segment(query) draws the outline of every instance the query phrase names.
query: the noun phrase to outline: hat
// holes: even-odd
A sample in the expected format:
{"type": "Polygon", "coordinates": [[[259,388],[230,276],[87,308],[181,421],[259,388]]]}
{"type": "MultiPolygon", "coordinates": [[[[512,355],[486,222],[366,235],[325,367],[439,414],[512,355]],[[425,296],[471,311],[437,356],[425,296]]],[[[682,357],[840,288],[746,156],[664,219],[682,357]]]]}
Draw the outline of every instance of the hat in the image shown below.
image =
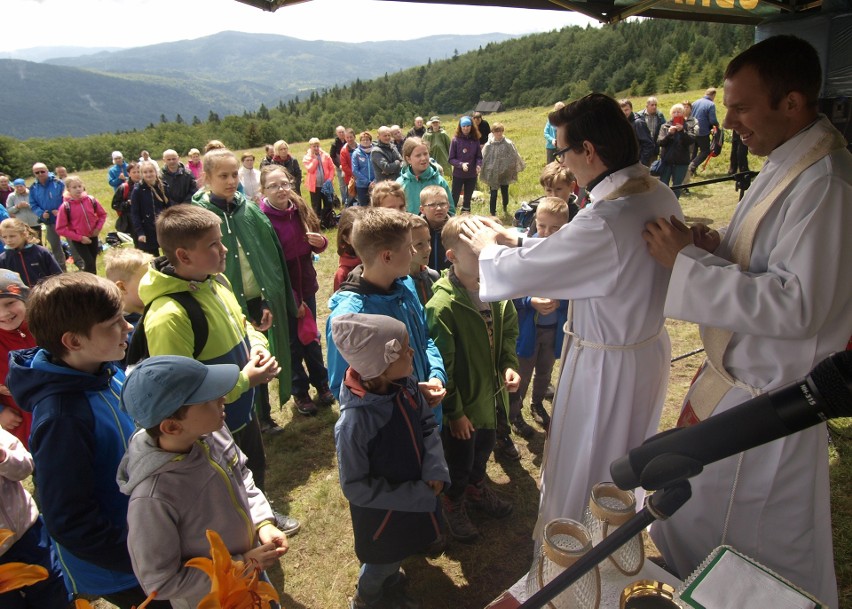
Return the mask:
{"type": "Polygon", "coordinates": [[[440,122],[440,117],[438,116],[434,116],[429,119],[429,123],[440,122]]]}
{"type": "Polygon", "coordinates": [[[395,361],[400,357],[403,341],[407,335],[406,327],[402,322],[384,315],[349,313],[332,318],[332,339],[339,352],[354,370],[366,381],[380,376],[395,361]]]}
{"type": "Polygon", "coordinates": [[[173,414],[183,405],[200,403],[220,398],[233,389],[239,378],[240,368],[233,364],[206,365],[196,360],[181,356],[166,355],[152,357],[144,360],[130,372],[124,384],[121,395],[121,408],[126,412],[144,429],[156,427],[159,423],[173,414]]]}
{"type": "Polygon", "coordinates": [[[467,116],[462,116],[459,122],[459,123],[461,127],[467,126],[471,126],[472,122],[471,118],[467,116]]]}
{"type": "Polygon", "coordinates": [[[21,178],[16,178],[18,179],[13,180],[12,185],[15,186],[25,186],[26,184],[25,180],[21,178]]]}
{"type": "Polygon", "coordinates": [[[119,151],[117,150],[112,152],[112,159],[121,158],[123,158],[123,154],[119,151]]]}
{"type": "Polygon", "coordinates": [[[7,269],[0,269],[0,298],[15,298],[25,302],[29,293],[29,288],[21,279],[19,274],[7,269]]]}

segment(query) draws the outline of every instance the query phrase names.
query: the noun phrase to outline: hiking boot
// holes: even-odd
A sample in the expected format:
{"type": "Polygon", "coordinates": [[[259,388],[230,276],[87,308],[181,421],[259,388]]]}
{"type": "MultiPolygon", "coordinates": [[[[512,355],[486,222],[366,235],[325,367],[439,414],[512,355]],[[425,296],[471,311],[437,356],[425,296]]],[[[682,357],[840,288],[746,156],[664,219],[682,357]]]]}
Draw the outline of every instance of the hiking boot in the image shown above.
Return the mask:
{"type": "Polygon", "coordinates": [[[521,456],[514,443],[509,435],[497,436],[496,447],[496,451],[502,456],[510,460],[515,461],[520,460],[521,456]]]}
{"type": "Polygon", "coordinates": [[[447,529],[451,537],[458,541],[465,543],[472,543],[479,536],[479,532],[469,518],[466,510],[464,494],[454,501],[445,495],[442,495],[441,499],[442,503],[443,514],[447,529]]]}
{"type": "Polygon", "coordinates": [[[331,391],[327,383],[320,386],[317,390],[317,394],[316,403],[319,406],[327,407],[332,405],[335,401],[334,395],[331,391]]]}
{"type": "Polygon", "coordinates": [[[301,526],[300,522],[294,518],[288,515],[285,515],[273,510],[273,514],[275,519],[275,526],[288,537],[294,536],[300,530],[301,526]]]}
{"type": "Polygon", "coordinates": [[[317,414],[317,407],[311,399],[309,395],[305,394],[306,395],[294,395],[294,400],[297,411],[301,414],[307,416],[313,416],[317,414]]]}
{"type": "Polygon", "coordinates": [[[534,435],[535,431],[523,418],[522,415],[519,414],[511,419],[511,423],[512,427],[517,434],[524,438],[529,438],[534,435]]]}
{"type": "Polygon", "coordinates": [[[550,416],[542,403],[532,403],[530,407],[534,420],[539,424],[547,431],[549,430],[550,420],[551,420],[550,416]]]}
{"type": "Polygon", "coordinates": [[[513,510],[512,504],[508,500],[502,499],[483,479],[479,483],[473,484],[468,484],[465,490],[465,497],[468,505],[493,518],[502,518],[511,514],[513,510]]]}

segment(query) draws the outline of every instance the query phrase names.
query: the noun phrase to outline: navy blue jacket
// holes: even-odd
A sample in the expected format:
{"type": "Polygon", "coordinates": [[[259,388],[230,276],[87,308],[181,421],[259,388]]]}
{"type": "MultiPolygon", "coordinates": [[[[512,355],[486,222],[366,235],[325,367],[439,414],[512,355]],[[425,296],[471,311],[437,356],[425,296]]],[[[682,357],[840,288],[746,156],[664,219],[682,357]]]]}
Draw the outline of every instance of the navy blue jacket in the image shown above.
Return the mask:
{"type": "Polygon", "coordinates": [[[4,268],[18,273],[25,284],[31,287],[45,277],[62,273],[61,269],[49,250],[37,244],[29,244],[20,250],[7,248],[0,254],[0,268],[4,268]]]}

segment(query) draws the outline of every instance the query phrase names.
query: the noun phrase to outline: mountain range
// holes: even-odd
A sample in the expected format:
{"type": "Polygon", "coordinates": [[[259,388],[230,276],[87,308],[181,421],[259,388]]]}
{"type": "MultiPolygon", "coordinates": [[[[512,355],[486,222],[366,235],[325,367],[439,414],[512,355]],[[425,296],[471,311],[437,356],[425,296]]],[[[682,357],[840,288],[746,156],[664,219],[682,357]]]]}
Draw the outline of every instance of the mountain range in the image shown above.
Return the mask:
{"type": "MultiPolygon", "coordinates": [[[[464,36],[437,35],[414,40],[354,43],[307,41],[285,36],[227,31],[201,38],[134,48],[47,59],[40,63],[15,59],[0,59],[0,109],[0,133],[17,138],[72,136],[139,129],[163,119],[173,121],[178,114],[188,123],[194,116],[205,121],[211,111],[221,116],[257,111],[261,104],[271,107],[298,96],[361,79],[368,79],[466,52],[513,36],[499,33],[464,36]]],[[[29,57],[39,56],[36,49],[28,49],[29,57]]]]}

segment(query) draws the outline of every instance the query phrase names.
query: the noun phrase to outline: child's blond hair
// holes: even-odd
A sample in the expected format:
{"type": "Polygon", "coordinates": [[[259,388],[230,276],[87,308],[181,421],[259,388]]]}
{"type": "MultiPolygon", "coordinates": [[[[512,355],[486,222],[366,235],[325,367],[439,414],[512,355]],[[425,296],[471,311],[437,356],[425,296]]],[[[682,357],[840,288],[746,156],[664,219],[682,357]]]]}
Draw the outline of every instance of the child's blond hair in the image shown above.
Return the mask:
{"type": "Polygon", "coordinates": [[[64,180],[65,188],[65,194],[68,195],[68,187],[73,184],[79,184],[85,188],[84,182],[79,176],[75,175],[70,175],[64,180]]]}
{"type": "Polygon", "coordinates": [[[379,254],[384,251],[399,249],[405,242],[410,233],[410,214],[388,208],[368,207],[363,210],[354,221],[351,238],[352,245],[356,253],[366,265],[374,263],[379,254]]]}
{"type": "Polygon", "coordinates": [[[151,254],[135,248],[119,247],[108,249],[104,256],[105,266],[105,274],[106,278],[113,282],[122,281],[129,282],[142,267],[147,267],[155,257],[151,254]]]}
{"type": "Polygon", "coordinates": [[[419,229],[424,228],[428,230],[429,228],[428,222],[422,217],[417,215],[411,214],[409,220],[410,220],[411,230],[419,229]]]}
{"type": "Polygon", "coordinates": [[[554,183],[558,182],[562,182],[569,184],[576,181],[575,176],[571,170],[562,166],[558,161],[554,161],[545,166],[540,176],[540,185],[544,188],[551,188],[554,183]]]}
{"type": "Polygon", "coordinates": [[[399,197],[404,203],[406,200],[405,192],[400,184],[392,180],[385,180],[376,184],[373,188],[370,197],[370,205],[374,207],[380,207],[383,201],[390,197],[399,197]]]}
{"type": "Polygon", "coordinates": [[[535,214],[542,213],[547,213],[559,216],[564,216],[566,223],[569,218],[569,206],[565,201],[557,197],[548,196],[539,199],[535,214]]]}
{"type": "Polygon", "coordinates": [[[457,247],[462,241],[460,237],[463,225],[470,216],[453,216],[448,219],[441,232],[441,237],[442,243],[445,249],[452,249],[457,247]]]}
{"type": "Polygon", "coordinates": [[[420,205],[422,206],[433,201],[438,196],[443,196],[449,203],[449,200],[443,187],[436,185],[430,185],[422,189],[420,193],[420,205]]]}

